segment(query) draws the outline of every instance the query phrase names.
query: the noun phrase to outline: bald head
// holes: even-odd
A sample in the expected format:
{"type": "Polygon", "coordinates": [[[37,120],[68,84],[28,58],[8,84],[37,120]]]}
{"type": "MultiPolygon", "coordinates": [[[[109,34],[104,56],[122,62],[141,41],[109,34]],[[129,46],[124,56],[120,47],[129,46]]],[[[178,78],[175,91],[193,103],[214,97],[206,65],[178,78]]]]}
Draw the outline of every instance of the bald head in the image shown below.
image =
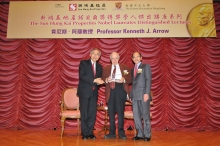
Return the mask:
{"type": "Polygon", "coordinates": [[[117,65],[120,57],[118,53],[116,52],[112,52],[110,56],[110,59],[113,65],[117,65]]]}

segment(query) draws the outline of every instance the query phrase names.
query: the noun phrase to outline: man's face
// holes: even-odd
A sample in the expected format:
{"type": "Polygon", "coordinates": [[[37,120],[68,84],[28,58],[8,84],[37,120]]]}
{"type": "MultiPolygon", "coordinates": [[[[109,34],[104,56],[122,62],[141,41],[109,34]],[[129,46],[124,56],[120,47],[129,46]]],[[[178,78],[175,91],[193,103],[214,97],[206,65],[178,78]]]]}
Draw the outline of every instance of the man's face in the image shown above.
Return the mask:
{"type": "Polygon", "coordinates": [[[117,53],[112,53],[111,56],[111,61],[113,65],[117,65],[119,61],[119,57],[117,53]]]}
{"type": "Polygon", "coordinates": [[[140,57],[140,54],[136,52],[133,54],[133,55],[132,59],[135,64],[139,63],[142,59],[142,57],[140,57]]]}
{"type": "Polygon", "coordinates": [[[94,51],[90,53],[90,57],[93,62],[95,62],[99,60],[100,56],[100,52],[98,50],[94,50],[94,51]]]}
{"type": "Polygon", "coordinates": [[[199,13],[197,17],[199,25],[203,26],[208,24],[209,22],[210,17],[208,13],[205,11],[204,7],[203,6],[199,11],[199,13]]]}

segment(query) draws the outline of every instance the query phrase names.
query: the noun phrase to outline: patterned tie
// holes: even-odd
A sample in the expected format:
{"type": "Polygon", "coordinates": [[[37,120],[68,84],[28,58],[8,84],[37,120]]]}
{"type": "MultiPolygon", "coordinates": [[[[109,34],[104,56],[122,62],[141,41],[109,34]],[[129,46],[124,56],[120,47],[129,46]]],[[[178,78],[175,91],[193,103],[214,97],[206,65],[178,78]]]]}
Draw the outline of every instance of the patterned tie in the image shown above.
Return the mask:
{"type": "MultiPolygon", "coordinates": [[[[112,78],[115,78],[116,70],[116,66],[114,66],[113,73],[112,74],[112,78]]],[[[111,82],[110,85],[111,89],[114,89],[115,87],[115,82],[111,82]]]]}
{"type": "Polygon", "coordinates": [[[137,64],[136,63],[134,70],[134,79],[136,77],[138,69],[137,64]]]}

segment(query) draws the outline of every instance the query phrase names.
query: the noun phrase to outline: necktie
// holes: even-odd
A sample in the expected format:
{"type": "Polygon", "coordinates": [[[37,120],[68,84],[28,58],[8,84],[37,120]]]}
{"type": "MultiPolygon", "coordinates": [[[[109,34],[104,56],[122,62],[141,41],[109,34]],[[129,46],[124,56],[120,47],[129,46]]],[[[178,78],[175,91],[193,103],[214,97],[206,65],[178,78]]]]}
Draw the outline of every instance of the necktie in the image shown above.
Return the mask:
{"type": "Polygon", "coordinates": [[[134,72],[134,79],[136,77],[138,69],[137,65],[135,65],[134,72]]]}
{"type": "MultiPolygon", "coordinates": [[[[116,71],[116,67],[115,65],[112,73],[112,78],[115,78],[116,71]]],[[[114,89],[115,87],[115,82],[111,82],[110,85],[111,89],[114,89]]]]}
{"type": "MultiPolygon", "coordinates": [[[[92,66],[94,77],[96,76],[95,67],[94,63],[93,62],[92,66]]],[[[92,90],[94,90],[96,88],[93,86],[92,90]]]]}
{"type": "Polygon", "coordinates": [[[95,66],[93,62],[92,67],[94,75],[95,78],[96,75],[95,66]]]}

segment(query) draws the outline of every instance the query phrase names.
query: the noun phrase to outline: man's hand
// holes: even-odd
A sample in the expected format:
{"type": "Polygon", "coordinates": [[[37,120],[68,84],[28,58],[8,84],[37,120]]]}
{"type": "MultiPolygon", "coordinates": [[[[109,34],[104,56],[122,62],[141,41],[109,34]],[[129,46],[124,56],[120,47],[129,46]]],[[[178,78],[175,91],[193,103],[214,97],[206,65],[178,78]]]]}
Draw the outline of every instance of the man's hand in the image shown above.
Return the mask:
{"type": "Polygon", "coordinates": [[[94,81],[94,83],[99,84],[103,84],[105,82],[100,78],[96,78],[94,81]]]}
{"type": "Polygon", "coordinates": [[[119,82],[120,83],[124,83],[125,79],[122,77],[119,82]]]}
{"type": "Polygon", "coordinates": [[[132,103],[132,99],[127,96],[127,101],[131,103],[132,103]]]}
{"type": "Polygon", "coordinates": [[[144,94],[143,99],[144,97],[144,102],[145,102],[149,99],[149,95],[148,94],[144,94]]]}
{"type": "Polygon", "coordinates": [[[107,82],[111,82],[111,78],[110,76],[107,78],[106,79],[107,82]]]}

